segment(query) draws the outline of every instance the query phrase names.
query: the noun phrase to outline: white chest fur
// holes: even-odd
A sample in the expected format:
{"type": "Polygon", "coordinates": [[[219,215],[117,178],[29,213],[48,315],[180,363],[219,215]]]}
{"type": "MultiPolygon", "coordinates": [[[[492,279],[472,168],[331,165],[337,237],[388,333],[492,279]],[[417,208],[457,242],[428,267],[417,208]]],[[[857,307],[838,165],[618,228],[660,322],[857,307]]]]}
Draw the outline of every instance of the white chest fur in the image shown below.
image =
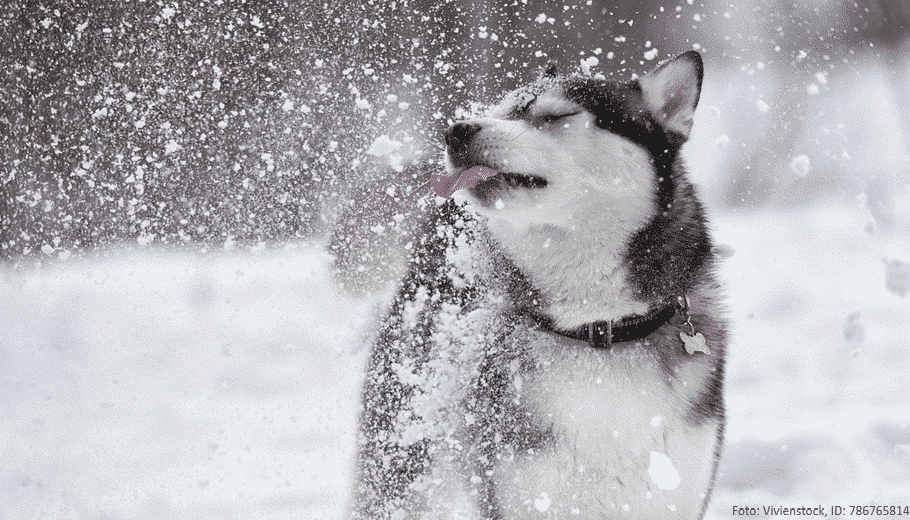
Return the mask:
{"type": "Polygon", "coordinates": [[[551,442],[531,453],[505,454],[496,465],[497,494],[505,518],[698,518],[711,484],[719,423],[711,420],[696,427],[686,420],[691,396],[697,393],[698,381],[686,381],[687,375],[695,376],[699,370],[684,370],[670,381],[647,349],[634,347],[599,350],[582,343],[545,333],[537,333],[528,349],[537,366],[517,375],[514,382],[520,402],[543,431],[551,431],[551,442]]]}

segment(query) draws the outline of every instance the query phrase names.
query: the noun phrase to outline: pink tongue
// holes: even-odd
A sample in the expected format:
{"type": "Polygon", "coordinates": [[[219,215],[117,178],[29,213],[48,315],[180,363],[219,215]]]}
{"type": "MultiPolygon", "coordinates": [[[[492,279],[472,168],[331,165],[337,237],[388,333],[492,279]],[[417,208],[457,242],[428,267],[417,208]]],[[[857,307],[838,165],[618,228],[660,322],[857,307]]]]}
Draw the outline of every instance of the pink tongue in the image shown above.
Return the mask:
{"type": "Polygon", "coordinates": [[[470,189],[480,182],[489,178],[500,172],[485,166],[475,166],[450,175],[431,175],[431,185],[436,195],[446,198],[451,197],[454,192],[460,189],[470,189]]]}

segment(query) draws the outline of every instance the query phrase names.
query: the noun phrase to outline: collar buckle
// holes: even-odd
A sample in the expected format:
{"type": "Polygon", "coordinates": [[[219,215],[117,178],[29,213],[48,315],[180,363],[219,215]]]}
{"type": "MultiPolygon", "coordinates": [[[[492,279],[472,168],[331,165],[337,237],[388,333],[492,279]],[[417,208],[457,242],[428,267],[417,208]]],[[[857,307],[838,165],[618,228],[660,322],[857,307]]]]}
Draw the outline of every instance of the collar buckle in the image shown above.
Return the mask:
{"type": "Polygon", "coordinates": [[[587,341],[592,346],[598,347],[596,340],[601,336],[605,336],[605,344],[602,348],[609,348],[612,346],[613,332],[613,320],[595,323],[591,322],[587,324],[588,337],[587,341]],[[595,338],[595,330],[598,336],[599,337],[595,338]],[[604,330],[604,324],[606,330],[604,330]]]}

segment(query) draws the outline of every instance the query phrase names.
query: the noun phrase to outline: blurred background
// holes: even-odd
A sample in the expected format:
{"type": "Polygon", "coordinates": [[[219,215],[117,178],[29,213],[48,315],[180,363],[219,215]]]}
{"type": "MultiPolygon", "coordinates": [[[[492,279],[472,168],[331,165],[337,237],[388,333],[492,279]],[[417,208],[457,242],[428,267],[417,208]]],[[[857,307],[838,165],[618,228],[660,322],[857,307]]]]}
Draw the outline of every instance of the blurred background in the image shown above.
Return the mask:
{"type": "Polygon", "coordinates": [[[895,203],[907,192],[908,68],[906,44],[910,22],[910,4],[899,0],[828,0],[737,2],[654,1],[620,2],[585,0],[574,2],[448,0],[383,2],[237,1],[166,2],[162,0],[85,2],[71,1],[10,3],[0,8],[0,227],[0,256],[7,259],[68,257],[102,245],[164,243],[239,244],[296,238],[327,232],[358,187],[416,160],[436,160],[446,122],[532,78],[551,60],[568,73],[580,68],[620,79],[652,69],[659,61],[694,47],[705,55],[707,72],[703,105],[689,155],[713,204],[724,208],[755,210],[832,197],[867,205],[876,226],[895,226],[895,203]]]}
{"type": "Polygon", "coordinates": [[[342,519],[355,443],[359,385],[373,330],[403,265],[403,246],[428,174],[440,160],[442,132],[451,121],[478,111],[555,61],[564,72],[580,71],[624,80],[690,48],[703,53],[707,74],[691,139],[682,152],[704,199],[724,258],[718,270],[727,290],[732,334],[726,377],[728,419],[725,450],[707,519],[730,518],[734,506],[910,506],[910,162],[910,3],[903,0],[630,1],[444,0],[351,1],[155,0],[41,0],[0,5],[0,519],[267,518],[342,519]]]}

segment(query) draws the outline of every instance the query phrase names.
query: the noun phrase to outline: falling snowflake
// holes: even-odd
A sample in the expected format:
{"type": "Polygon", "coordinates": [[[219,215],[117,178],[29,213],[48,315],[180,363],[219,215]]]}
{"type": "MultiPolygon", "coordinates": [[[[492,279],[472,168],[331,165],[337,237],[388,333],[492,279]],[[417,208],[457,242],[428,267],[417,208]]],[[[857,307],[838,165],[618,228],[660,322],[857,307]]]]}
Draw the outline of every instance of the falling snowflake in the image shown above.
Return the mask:
{"type": "Polygon", "coordinates": [[[810,159],[806,154],[801,154],[794,157],[793,158],[790,163],[790,169],[797,177],[802,178],[807,177],[811,167],[810,159]]]}

